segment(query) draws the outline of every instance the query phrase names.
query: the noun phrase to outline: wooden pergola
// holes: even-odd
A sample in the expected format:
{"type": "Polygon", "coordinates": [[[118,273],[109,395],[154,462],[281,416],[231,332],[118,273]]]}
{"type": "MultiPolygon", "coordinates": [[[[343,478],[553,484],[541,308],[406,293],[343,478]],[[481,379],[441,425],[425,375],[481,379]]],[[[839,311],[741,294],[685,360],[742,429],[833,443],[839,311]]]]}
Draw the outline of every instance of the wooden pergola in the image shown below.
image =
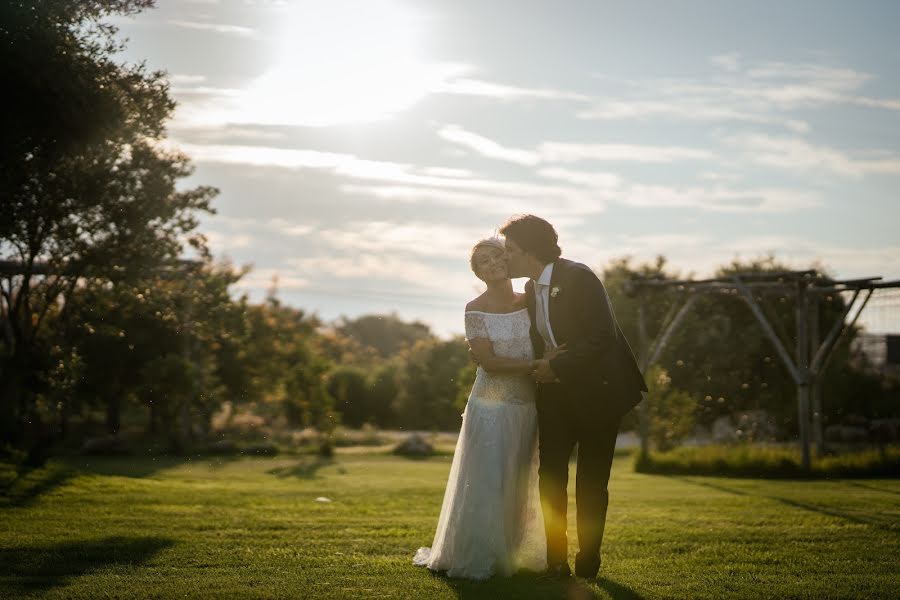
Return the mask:
{"type": "MultiPolygon", "coordinates": [[[[875,291],[879,289],[900,288],[900,281],[883,281],[881,277],[835,280],[824,276],[815,270],[765,273],[743,273],[703,280],[667,280],[656,278],[631,279],[630,287],[639,296],[639,362],[643,373],[658,361],[675,331],[680,327],[691,308],[701,296],[724,295],[738,296],[744,300],[781,359],[796,385],[799,431],[803,467],[809,469],[811,460],[810,446],[813,439],[821,456],[825,449],[821,381],[836,347],[852,328],[875,291]],[[757,298],[766,295],[794,298],[796,314],[795,349],[791,352],[776,332],[775,323],[767,317],[757,298]],[[646,291],[663,289],[674,290],[678,294],[655,337],[651,338],[647,332],[644,306],[648,300],[646,291]],[[851,292],[850,299],[823,339],[819,327],[821,305],[826,297],[851,292]]],[[[641,450],[645,457],[649,449],[649,415],[645,407],[640,412],[641,450]]]]}

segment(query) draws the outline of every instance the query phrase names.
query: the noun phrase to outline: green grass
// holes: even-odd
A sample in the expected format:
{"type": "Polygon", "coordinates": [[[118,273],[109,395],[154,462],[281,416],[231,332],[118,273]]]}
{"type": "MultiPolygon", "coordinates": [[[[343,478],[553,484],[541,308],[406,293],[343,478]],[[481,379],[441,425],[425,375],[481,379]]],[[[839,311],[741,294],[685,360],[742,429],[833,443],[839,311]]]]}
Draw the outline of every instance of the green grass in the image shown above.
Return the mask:
{"type": "Polygon", "coordinates": [[[329,461],[314,456],[199,460],[111,458],[70,458],[69,469],[48,468],[23,475],[4,470],[7,484],[0,511],[0,597],[60,598],[192,597],[282,598],[900,598],[900,480],[779,481],[650,475],[633,472],[629,457],[615,460],[601,581],[550,582],[527,574],[480,583],[450,580],[410,565],[416,547],[430,545],[450,464],[447,456],[417,461],[382,455],[341,454],[329,461]],[[320,495],[332,499],[330,503],[315,502],[320,495]]]}
{"type": "Polygon", "coordinates": [[[675,475],[706,475],[763,478],[849,478],[900,477],[900,447],[894,446],[885,447],[883,451],[874,448],[866,450],[818,457],[813,457],[810,471],[805,471],[802,467],[799,448],[774,447],[753,445],[732,446],[714,446],[680,447],[667,452],[652,452],[646,457],[638,457],[635,463],[636,470],[643,473],[675,475]]]}

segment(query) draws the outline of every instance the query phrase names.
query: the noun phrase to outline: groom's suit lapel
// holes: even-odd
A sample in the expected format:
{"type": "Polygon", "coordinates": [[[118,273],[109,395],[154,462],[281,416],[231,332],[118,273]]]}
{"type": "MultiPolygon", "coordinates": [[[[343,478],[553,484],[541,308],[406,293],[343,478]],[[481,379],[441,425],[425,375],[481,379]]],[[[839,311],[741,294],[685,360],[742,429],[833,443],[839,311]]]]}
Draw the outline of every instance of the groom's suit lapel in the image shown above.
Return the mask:
{"type": "Polygon", "coordinates": [[[526,301],[526,305],[531,324],[529,332],[531,339],[535,356],[539,357],[543,355],[544,345],[543,341],[538,332],[535,324],[536,312],[535,293],[533,281],[529,280],[525,285],[526,301]]]}
{"type": "Polygon", "coordinates": [[[558,334],[559,328],[553,326],[554,319],[556,299],[553,294],[554,287],[558,286],[564,270],[563,259],[556,259],[551,275],[550,288],[548,296],[548,317],[550,324],[558,343],[561,343],[558,338],[558,334]]]}

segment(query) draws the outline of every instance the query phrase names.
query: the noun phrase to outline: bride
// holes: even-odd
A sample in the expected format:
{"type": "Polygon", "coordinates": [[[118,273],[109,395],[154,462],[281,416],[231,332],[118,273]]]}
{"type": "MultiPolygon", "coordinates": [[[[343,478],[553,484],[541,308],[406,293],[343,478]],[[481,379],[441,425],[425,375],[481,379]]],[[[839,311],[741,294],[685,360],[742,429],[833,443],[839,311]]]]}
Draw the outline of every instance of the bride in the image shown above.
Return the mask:
{"type": "Polygon", "coordinates": [[[432,548],[419,548],[413,563],[455,577],[484,579],[494,575],[509,575],[520,569],[542,571],[546,566],[546,544],[537,483],[537,418],[535,404],[535,385],[531,378],[533,351],[529,334],[530,322],[523,294],[515,293],[508,275],[504,243],[496,237],[477,242],[471,253],[470,265],[475,275],[487,284],[487,291],[466,306],[465,319],[466,336],[479,368],[465,409],[432,548]]]}

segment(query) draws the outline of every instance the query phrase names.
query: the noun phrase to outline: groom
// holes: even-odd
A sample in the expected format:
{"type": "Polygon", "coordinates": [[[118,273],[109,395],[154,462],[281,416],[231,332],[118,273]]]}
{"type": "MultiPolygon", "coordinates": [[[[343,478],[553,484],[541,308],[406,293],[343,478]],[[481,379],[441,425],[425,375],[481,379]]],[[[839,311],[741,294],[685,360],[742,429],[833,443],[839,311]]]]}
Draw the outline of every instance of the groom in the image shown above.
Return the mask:
{"type": "Polygon", "coordinates": [[[548,573],[565,578],[571,574],[567,558],[567,489],[569,460],[576,443],[578,447],[576,483],[577,528],[579,548],[575,564],[576,576],[596,578],[601,562],[601,546],[608,504],[608,481],[621,417],[642,400],[641,392],[648,390],[632,352],[618,324],[603,284],[588,266],[560,258],[557,233],[550,223],[533,215],[512,217],[499,230],[505,236],[510,277],[529,277],[525,289],[535,355],[538,359],[533,375],[538,383],[537,405],[539,428],[539,485],[546,530],[548,573]],[[542,359],[544,352],[564,344],[568,351],[550,360],[542,359]]]}

